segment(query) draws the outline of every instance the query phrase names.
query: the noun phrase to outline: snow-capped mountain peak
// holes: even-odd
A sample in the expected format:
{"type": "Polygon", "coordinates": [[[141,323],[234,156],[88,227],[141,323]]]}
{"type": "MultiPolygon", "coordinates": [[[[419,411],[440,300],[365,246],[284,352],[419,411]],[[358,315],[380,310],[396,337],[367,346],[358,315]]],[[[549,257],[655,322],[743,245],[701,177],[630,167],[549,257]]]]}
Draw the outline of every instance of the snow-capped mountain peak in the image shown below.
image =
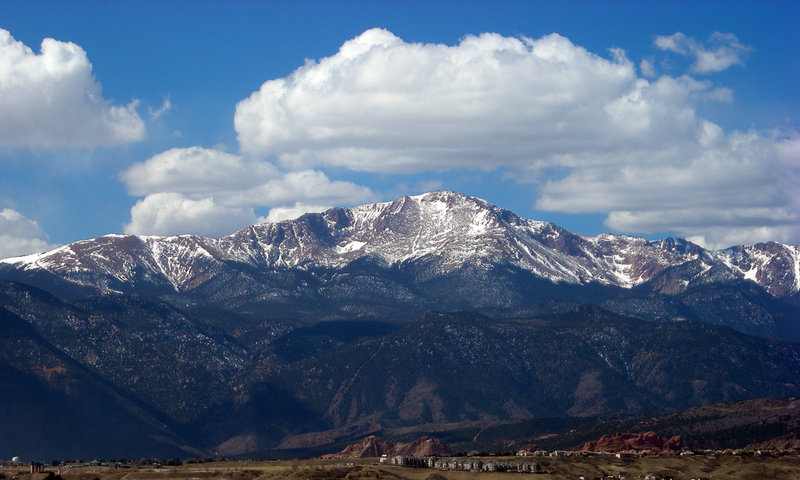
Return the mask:
{"type": "Polygon", "coordinates": [[[13,272],[47,272],[65,281],[106,290],[130,291],[145,285],[179,292],[191,290],[236,265],[259,269],[342,269],[352,262],[366,258],[388,269],[422,261],[433,277],[467,265],[480,269],[504,264],[552,282],[579,285],[594,283],[629,288],[650,281],[667,270],[682,267],[679,284],[682,289],[721,269],[732,278],[750,279],[778,297],[800,292],[800,254],[797,246],[768,243],[711,252],[683,239],[669,238],[653,242],[637,237],[606,234],[590,237],[574,234],[551,223],[525,219],[480,199],[449,191],[437,191],[391,201],[306,214],[294,220],[254,225],[217,239],[186,235],[163,237],[154,236],[110,235],[78,242],[44,253],[0,260],[2,278],[16,278],[13,272]]]}

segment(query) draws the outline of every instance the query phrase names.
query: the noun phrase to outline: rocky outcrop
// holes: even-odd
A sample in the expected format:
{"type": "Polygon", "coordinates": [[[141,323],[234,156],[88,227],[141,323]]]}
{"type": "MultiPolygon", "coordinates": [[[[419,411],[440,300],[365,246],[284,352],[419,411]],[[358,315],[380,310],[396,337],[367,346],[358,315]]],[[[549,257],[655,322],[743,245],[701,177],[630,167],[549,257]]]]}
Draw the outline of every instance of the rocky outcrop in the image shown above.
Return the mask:
{"type": "Polygon", "coordinates": [[[603,435],[599,440],[587,442],[580,450],[590,452],[618,452],[634,450],[639,451],[647,450],[660,452],[663,451],[677,451],[683,449],[683,443],[681,437],[676,435],[666,440],[654,432],[636,433],[617,433],[613,435],[603,435]]]}
{"type": "Polygon", "coordinates": [[[684,445],[682,437],[679,435],[674,435],[664,442],[664,447],[661,451],[679,451],[683,449],[684,445]]]}
{"type": "Polygon", "coordinates": [[[420,457],[425,456],[450,456],[452,453],[446,443],[439,439],[430,437],[422,437],[409,443],[397,443],[383,440],[373,435],[366,437],[360,442],[349,445],[337,453],[323,455],[322,458],[334,459],[337,458],[367,458],[380,457],[384,455],[392,456],[396,455],[420,457]]]}
{"type": "Polygon", "coordinates": [[[446,443],[439,439],[430,437],[422,437],[412,442],[396,444],[394,454],[406,456],[450,456],[452,453],[446,443]]]}

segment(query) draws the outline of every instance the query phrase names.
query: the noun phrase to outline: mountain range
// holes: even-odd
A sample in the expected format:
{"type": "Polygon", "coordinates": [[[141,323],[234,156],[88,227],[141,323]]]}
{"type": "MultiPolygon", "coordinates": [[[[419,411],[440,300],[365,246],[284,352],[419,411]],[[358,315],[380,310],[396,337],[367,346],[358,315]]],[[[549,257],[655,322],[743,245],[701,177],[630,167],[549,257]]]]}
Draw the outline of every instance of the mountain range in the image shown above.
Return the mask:
{"type": "Polygon", "coordinates": [[[225,237],[109,235],[66,245],[48,252],[0,260],[0,299],[2,414],[6,435],[0,436],[0,447],[43,459],[60,456],[112,456],[275,455],[307,452],[380,431],[431,429],[436,425],[487,425],[497,421],[677,410],[714,402],[800,394],[800,247],[773,242],[711,251],[677,237],[656,241],[617,235],[581,236],[549,223],[530,220],[476,198],[443,191],[347,209],[336,208],[283,222],[254,225],[225,237]],[[108,432],[123,429],[129,433],[123,440],[107,441],[108,432]]]}
{"type": "Polygon", "coordinates": [[[528,220],[479,199],[452,192],[442,191],[349,209],[334,208],[319,214],[307,214],[294,221],[254,225],[219,240],[188,235],[166,237],[111,235],[71,244],[45,253],[3,260],[3,276],[28,275],[32,282],[63,282],[74,291],[125,292],[189,293],[219,283],[218,276],[245,275],[253,270],[341,271],[355,263],[369,263],[378,268],[403,272],[424,269],[425,278],[441,277],[470,265],[479,270],[503,265],[556,284],[583,285],[593,284],[629,288],[652,282],[655,290],[673,294],[698,284],[737,278],[751,280],[776,297],[796,297],[800,288],[800,249],[774,242],[710,251],[676,237],[654,242],[635,237],[604,234],[592,238],[573,234],[551,223],[528,220]]]}

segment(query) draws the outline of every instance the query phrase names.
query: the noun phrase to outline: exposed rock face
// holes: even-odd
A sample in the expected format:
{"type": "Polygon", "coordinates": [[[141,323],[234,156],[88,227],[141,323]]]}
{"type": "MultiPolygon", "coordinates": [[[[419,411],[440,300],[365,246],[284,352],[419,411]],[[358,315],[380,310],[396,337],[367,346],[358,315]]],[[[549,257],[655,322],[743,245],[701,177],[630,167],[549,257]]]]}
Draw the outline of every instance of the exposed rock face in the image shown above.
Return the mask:
{"type": "Polygon", "coordinates": [[[604,451],[607,452],[619,452],[632,450],[641,451],[645,450],[658,451],[676,451],[682,449],[683,443],[680,436],[674,436],[665,441],[661,436],[654,432],[646,432],[641,434],[627,433],[617,433],[613,435],[604,435],[599,440],[588,442],[582,447],[581,451],[596,452],[604,451]]]}
{"type": "Polygon", "coordinates": [[[365,438],[360,442],[349,445],[341,451],[337,453],[323,455],[322,458],[366,458],[379,457],[383,455],[424,456],[450,456],[452,452],[444,442],[438,439],[429,437],[422,437],[410,443],[396,443],[383,440],[373,435],[365,438]]]}

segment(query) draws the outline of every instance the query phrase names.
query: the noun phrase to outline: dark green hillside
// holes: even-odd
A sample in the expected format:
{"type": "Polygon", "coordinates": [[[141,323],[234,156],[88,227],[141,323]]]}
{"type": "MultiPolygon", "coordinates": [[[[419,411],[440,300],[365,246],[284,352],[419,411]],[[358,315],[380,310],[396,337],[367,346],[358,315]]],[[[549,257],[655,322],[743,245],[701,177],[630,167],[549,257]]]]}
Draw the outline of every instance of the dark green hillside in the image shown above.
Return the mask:
{"type": "Polygon", "coordinates": [[[66,356],[40,336],[23,320],[4,309],[0,308],[0,413],[2,431],[0,438],[0,451],[12,453],[22,458],[48,462],[54,458],[108,458],[195,455],[197,451],[180,447],[186,444],[165,428],[163,416],[149,406],[128,398],[124,392],[66,356]]]}
{"type": "Polygon", "coordinates": [[[738,333],[730,329],[691,322],[650,323],[624,317],[596,308],[581,308],[567,314],[531,320],[494,320],[475,314],[429,314],[396,333],[361,344],[329,350],[287,367],[272,379],[292,391],[336,427],[376,420],[387,426],[471,421],[489,418],[520,419],[682,409],[694,405],[764,396],[783,397],[800,392],[800,345],[779,343],[738,333]]]}
{"type": "Polygon", "coordinates": [[[352,320],[350,321],[335,321],[321,322],[311,326],[297,328],[279,338],[271,344],[271,349],[283,360],[291,363],[313,355],[324,350],[353,343],[366,338],[382,337],[399,329],[396,325],[382,322],[366,320],[352,320]]]}

